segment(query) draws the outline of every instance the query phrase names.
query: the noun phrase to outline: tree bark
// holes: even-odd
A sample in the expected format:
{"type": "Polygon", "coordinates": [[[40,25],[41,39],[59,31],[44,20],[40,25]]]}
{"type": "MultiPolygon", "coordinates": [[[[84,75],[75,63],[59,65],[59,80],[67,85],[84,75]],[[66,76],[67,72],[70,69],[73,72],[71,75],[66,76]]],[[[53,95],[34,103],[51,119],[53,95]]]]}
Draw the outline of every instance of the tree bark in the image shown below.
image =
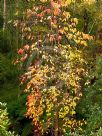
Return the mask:
{"type": "Polygon", "coordinates": [[[5,30],[6,26],[6,0],[4,0],[3,11],[3,17],[4,21],[3,26],[3,32],[5,30]]]}
{"type": "Polygon", "coordinates": [[[55,132],[54,136],[59,136],[59,115],[58,110],[56,110],[55,121],[55,132]]]}
{"type": "Polygon", "coordinates": [[[89,19],[88,14],[86,9],[84,9],[84,13],[83,17],[84,21],[83,31],[84,33],[88,33],[88,27],[89,19]]]}

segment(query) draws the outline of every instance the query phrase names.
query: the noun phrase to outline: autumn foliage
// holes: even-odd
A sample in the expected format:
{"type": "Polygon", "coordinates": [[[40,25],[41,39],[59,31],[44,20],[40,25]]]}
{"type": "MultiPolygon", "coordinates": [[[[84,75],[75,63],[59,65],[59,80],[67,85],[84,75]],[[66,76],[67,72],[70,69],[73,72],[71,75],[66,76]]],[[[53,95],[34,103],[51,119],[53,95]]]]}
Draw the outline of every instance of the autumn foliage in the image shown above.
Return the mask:
{"type": "Polygon", "coordinates": [[[72,1],[66,0],[60,0],[56,1],[50,0],[37,0],[39,1],[34,1],[31,7],[25,10],[24,15],[27,21],[26,22],[20,21],[16,26],[22,28],[24,38],[29,41],[23,48],[18,50],[19,57],[17,61],[21,64],[21,67],[26,71],[21,77],[21,84],[27,84],[24,92],[29,94],[27,100],[27,111],[26,116],[32,119],[35,131],[35,134],[40,136],[46,132],[50,129],[53,129],[55,136],[60,136],[58,135],[66,133],[69,129],[73,131],[77,129],[78,130],[82,131],[82,126],[86,122],[83,120],[76,120],[76,106],[82,96],[83,88],[83,84],[84,84],[82,79],[85,74],[87,74],[86,65],[85,55],[86,55],[84,50],[88,47],[88,42],[93,39],[90,35],[84,33],[77,30],[77,26],[78,22],[77,18],[72,18],[67,8],[72,1]]]}

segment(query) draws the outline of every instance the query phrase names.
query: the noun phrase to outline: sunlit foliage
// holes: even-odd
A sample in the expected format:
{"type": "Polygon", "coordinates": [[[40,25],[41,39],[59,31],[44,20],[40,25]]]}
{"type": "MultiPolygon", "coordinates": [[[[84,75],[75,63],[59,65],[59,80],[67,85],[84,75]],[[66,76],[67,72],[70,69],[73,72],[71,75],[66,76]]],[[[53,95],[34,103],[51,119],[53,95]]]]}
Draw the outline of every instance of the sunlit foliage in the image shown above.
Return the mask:
{"type": "Polygon", "coordinates": [[[67,6],[74,1],[66,0],[68,1],[61,0],[57,1],[49,0],[39,0],[37,1],[29,1],[30,7],[25,10],[24,15],[26,21],[18,20],[14,21],[14,25],[21,28],[23,37],[28,41],[24,46],[24,47],[18,50],[19,56],[15,63],[19,63],[21,68],[24,70],[24,75],[21,76],[21,84],[26,84],[25,92],[29,94],[27,101],[27,111],[26,116],[32,119],[35,129],[36,135],[40,135],[46,132],[50,128],[54,128],[55,136],[59,133],[65,133],[69,129],[73,131],[77,129],[82,131],[81,126],[86,122],[83,120],[76,120],[76,113],[75,109],[77,104],[82,96],[83,88],[83,83],[82,79],[85,74],[87,74],[86,66],[87,62],[85,58],[86,56],[84,49],[88,46],[88,42],[94,38],[89,35],[79,31],[75,28],[78,23],[78,18],[72,18],[70,14],[67,10],[67,6]]]}
{"type": "Polygon", "coordinates": [[[19,136],[17,135],[13,132],[9,131],[8,130],[10,123],[8,116],[6,105],[6,103],[1,103],[0,101],[0,136],[19,136]]]}

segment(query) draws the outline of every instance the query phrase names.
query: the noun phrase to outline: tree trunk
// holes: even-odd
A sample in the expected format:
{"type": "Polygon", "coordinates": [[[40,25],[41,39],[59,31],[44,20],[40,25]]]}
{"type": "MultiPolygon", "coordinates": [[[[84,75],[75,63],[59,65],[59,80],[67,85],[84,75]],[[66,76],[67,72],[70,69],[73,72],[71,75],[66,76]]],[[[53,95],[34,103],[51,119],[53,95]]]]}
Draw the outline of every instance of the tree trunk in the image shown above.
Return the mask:
{"type": "Polygon", "coordinates": [[[4,21],[3,26],[3,32],[5,30],[6,26],[6,0],[4,0],[3,13],[3,17],[4,21]]]}
{"type": "Polygon", "coordinates": [[[54,136],[59,136],[59,115],[58,111],[56,111],[55,120],[55,132],[54,136]]]}
{"type": "Polygon", "coordinates": [[[34,135],[32,136],[42,136],[41,131],[39,128],[41,126],[38,124],[34,126],[34,135]]]}
{"type": "Polygon", "coordinates": [[[84,9],[84,13],[83,17],[84,21],[83,31],[84,33],[88,33],[88,27],[89,19],[88,14],[86,9],[84,9]]]}

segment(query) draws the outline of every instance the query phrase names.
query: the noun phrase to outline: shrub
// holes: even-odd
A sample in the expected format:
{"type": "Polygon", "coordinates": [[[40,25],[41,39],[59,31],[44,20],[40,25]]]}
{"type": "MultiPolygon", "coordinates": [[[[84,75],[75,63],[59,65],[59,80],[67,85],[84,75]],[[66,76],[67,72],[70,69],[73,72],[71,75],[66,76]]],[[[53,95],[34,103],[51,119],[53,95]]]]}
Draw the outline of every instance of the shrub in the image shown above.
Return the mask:
{"type": "Polygon", "coordinates": [[[102,65],[101,56],[97,56],[95,61],[95,65],[94,69],[90,69],[90,71],[87,77],[86,86],[85,84],[83,99],[82,98],[78,106],[77,107],[77,113],[79,117],[82,116],[87,119],[87,124],[85,128],[85,135],[89,135],[94,134],[91,136],[96,136],[98,135],[98,131],[102,126],[102,104],[101,106],[102,102],[102,65]]]}
{"type": "Polygon", "coordinates": [[[10,124],[7,111],[6,104],[5,103],[1,103],[0,101],[0,135],[3,136],[19,136],[14,134],[16,133],[8,131],[9,126],[10,124]]]}

